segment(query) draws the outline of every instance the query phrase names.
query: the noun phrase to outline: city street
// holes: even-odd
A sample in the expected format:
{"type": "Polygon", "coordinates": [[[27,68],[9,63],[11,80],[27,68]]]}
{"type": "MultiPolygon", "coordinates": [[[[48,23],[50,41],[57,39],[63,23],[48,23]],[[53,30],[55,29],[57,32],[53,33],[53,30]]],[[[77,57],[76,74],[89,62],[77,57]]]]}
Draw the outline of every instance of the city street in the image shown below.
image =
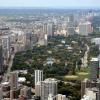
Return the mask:
{"type": "Polygon", "coordinates": [[[82,59],[82,67],[87,67],[88,63],[88,56],[89,50],[89,46],[86,44],[87,49],[85,53],[83,58],[82,59]]]}
{"type": "Polygon", "coordinates": [[[2,82],[8,81],[8,78],[10,74],[12,65],[13,63],[13,61],[15,54],[14,52],[11,56],[11,58],[9,62],[8,68],[6,72],[3,77],[2,82]]]}

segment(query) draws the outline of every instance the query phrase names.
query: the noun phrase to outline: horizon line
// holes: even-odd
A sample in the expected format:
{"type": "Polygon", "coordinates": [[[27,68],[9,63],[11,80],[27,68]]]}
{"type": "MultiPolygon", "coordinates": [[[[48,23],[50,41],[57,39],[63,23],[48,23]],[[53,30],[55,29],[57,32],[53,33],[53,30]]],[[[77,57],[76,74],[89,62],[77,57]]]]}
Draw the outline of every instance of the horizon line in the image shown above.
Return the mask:
{"type": "Polygon", "coordinates": [[[0,9],[24,9],[22,8],[27,9],[73,9],[71,10],[78,9],[94,9],[92,10],[96,9],[100,9],[100,7],[34,7],[24,6],[20,7],[22,6],[17,7],[13,7],[12,5],[11,7],[7,6],[9,7],[5,6],[4,7],[0,7],[0,9]]]}

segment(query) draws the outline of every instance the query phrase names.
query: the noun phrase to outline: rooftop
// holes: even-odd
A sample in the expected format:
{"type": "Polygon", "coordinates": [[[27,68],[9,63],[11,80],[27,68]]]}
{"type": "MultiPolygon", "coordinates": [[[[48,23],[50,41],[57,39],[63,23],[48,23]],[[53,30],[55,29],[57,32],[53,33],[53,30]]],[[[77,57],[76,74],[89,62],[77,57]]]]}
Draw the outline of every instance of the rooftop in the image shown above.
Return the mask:
{"type": "Polygon", "coordinates": [[[4,83],[0,83],[3,85],[9,85],[9,82],[2,82],[4,83]]]}
{"type": "Polygon", "coordinates": [[[98,61],[98,58],[92,58],[91,61],[98,61]]]}

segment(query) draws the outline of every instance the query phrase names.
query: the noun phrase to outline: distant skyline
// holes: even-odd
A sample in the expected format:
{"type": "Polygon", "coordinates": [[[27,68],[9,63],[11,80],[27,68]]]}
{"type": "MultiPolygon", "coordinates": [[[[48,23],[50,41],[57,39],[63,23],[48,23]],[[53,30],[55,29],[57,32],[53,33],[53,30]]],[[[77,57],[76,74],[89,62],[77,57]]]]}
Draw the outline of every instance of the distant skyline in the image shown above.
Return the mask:
{"type": "Polygon", "coordinates": [[[44,7],[49,8],[100,8],[100,0],[0,0],[0,8],[5,7],[3,8],[8,7],[32,7],[30,8],[34,7],[33,8],[35,7],[46,8],[44,7]]]}

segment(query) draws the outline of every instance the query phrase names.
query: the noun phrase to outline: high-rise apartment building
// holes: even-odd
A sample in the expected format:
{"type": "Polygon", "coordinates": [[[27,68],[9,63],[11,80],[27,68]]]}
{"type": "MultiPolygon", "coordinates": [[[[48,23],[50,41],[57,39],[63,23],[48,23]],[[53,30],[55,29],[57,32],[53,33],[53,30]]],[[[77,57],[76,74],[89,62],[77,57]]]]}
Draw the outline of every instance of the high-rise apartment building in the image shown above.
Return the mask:
{"type": "Polygon", "coordinates": [[[59,94],[56,96],[56,100],[67,100],[66,95],[59,94]]]}
{"type": "Polygon", "coordinates": [[[31,88],[30,88],[26,86],[24,86],[20,91],[20,96],[21,96],[27,99],[27,100],[31,99],[31,88]]]}
{"type": "Polygon", "coordinates": [[[91,66],[90,71],[91,71],[90,74],[91,72],[90,77],[91,81],[97,81],[97,78],[99,78],[99,62],[98,58],[92,58],[90,64],[90,68],[91,66]]]}
{"type": "Polygon", "coordinates": [[[47,24],[43,24],[40,30],[39,36],[38,39],[38,44],[41,45],[45,45],[46,47],[48,40],[47,28],[47,24]]]}
{"type": "Polygon", "coordinates": [[[35,86],[35,95],[39,97],[41,96],[41,91],[42,93],[41,86],[41,82],[37,82],[37,84],[35,86]]]}
{"type": "Polygon", "coordinates": [[[30,40],[31,42],[31,48],[33,48],[33,45],[34,47],[37,43],[38,42],[38,38],[37,34],[35,34],[32,32],[30,40]]]}
{"type": "Polygon", "coordinates": [[[0,38],[0,73],[4,72],[3,71],[3,57],[2,52],[3,54],[2,49],[2,40],[0,38]]]}
{"type": "Polygon", "coordinates": [[[13,90],[17,89],[18,85],[18,73],[16,72],[11,72],[10,75],[10,82],[11,90],[13,90]]]}
{"type": "Polygon", "coordinates": [[[48,99],[49,100],[55,100],[55,98],[56,97],[52,96],[52,94],[49,94],[48,99]]]}
{"type": "Polygon", "coordinates": [[[18,98],[19,96],[19,89],[14,89],[16,90],[10,90],[10,100],[13,100],[18,98]]]}
{"type": "Polygon", "coordinates": [[[3,36],[2,39],[2,48],[3,52],[2,55],[3,53],[3,58],[5,63],[3,64],[8,64],[8,62],[10,55],[10,39],[8,35],[7,36],[3,36]]]}
{"type": "Polygon", "coordinates": [[[39,82],[43,81],[43,70],[35,70],[35,85],[39,82]]]}
{"type": "Polygon", "coordinates": [[[41,96],[40,94],[41,100],[48,100],[48,97],[51,93],[52,96],[56,96],[57,94],[57,81],[54,79],[48,78],[50,79],[47,79],[41,82],[41,96]]]}
{"type": "Polygon", "coordinates": [[[85,78],[87,79],[84,79],[81,83],[81,97],[83,97],[85,93],[86,88],[90,87],[91,83],[89,79],[85,78]]]}
{"type": "Polygon", "coordinates": [[[88,36],[88,34],[93,32],[92,24],[89,22],[83,22],[85,23],[81,22],[79,25],[79,34],[84,36],[88,36]]]}
{"type": "Polygon", "coordinates": [[[53,98],[51,97],[55,98],[57,94],[57,81],[55,79],[49,78],[45,80],[37,83],[35,87],[35,95],[40,97],[41,99],[42,100],[48,100],[48,98],[51,99],[53,98]],[[52,96],[53,97],[50,96],[51,94],[52,96]]]}
{"type": "Polygon", "coordinates": [[[4,99],[3,98],[3,94],[2,85],[0,88],[0,100],[4,99]]]}
{"type": "Polygon", "coordinates": [[[97,100],[100,100],[100,80],[98,78],[97,83],[97,100]]]}
{"type": "Polygon", "coordinates": [[[82,99],[80,100],[100,100],[100,99],[97,99],[97,94],[98,92],[96,88],[88,88],[87,87],[86,92],[82,99]]]}
{"type": "Polygon", "coordinates": [[[82,81],[81,86],[81,95],[82,99],[80,100],[100,100],[100,87],[99,72],[99,62],[98,58],[92,58],[90,62],[90,68],[91,66],[90,71],[90,80],[88,79],[84,79],[86,80],[82,81]]]}

